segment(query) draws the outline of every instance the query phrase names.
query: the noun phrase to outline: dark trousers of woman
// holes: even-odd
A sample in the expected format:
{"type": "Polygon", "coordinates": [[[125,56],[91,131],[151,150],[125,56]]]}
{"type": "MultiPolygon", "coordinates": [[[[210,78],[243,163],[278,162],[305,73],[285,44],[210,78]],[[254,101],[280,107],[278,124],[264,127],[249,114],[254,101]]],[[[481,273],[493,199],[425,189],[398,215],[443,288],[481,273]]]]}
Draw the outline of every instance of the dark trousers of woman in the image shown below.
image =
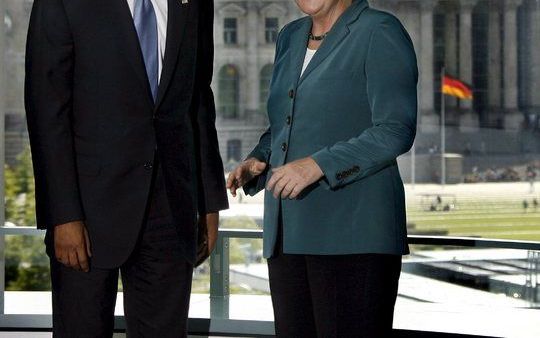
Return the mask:
{"type": "Polygon", "coordinates": [[[401,256],[376,254],[334,255],[328,256],[283,254],[281,235],[274,256],[268,260],[270,286],[274,310],[276,337],[313,338],[350,337],[387,338],[392,336],[393,315],[401,266],[401,256]]]}

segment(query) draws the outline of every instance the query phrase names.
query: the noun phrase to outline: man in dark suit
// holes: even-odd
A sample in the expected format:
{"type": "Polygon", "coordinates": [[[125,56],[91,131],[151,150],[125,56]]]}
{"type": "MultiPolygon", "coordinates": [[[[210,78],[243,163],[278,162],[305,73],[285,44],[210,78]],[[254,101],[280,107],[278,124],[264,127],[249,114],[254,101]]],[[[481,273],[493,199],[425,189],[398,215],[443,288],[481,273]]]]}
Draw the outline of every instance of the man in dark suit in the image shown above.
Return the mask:
{"type": "Polygon", "coordinates": [[[213,58],[213,2],[208,0],[35,0],[30,22],[27,48],[25,97],[36,184],[37,226],[47,230],[46,243],[51,262],[54,337],[108,337],[112,335],[118,276],[122,276],[127,333],[134,337],[185,337],[193,265],[196,259],[198,230],[207,226],[209,251],[214,245],[220,211],[228,207],[215,125],[215,108],[210,87],[213,58]]]}

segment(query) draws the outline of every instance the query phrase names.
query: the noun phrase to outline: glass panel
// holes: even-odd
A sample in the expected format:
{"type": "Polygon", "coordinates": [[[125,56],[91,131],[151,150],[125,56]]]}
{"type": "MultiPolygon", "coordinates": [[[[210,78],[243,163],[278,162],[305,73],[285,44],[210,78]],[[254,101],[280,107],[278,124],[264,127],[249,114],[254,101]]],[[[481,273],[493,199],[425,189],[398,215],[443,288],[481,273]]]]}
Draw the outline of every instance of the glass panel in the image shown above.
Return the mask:
{"type": "MultiPolygon", "coordinates": [[[[415,47],[420,72],[417,138],[413,149],[398,159],[406,191],[409,234],[461,236],[540,241],[540,184],[540,43],[540,3],[536,0],[486,0],[398,1],[370,0],[371,7],[394,13],[407,29],[415,47]],[[444,75],[457,79],[472,90],[473,100],[463,99],[442,93],[444,75]]],[[[537,324],[539,320],[538,253],[500,249],[474,249],[413,246],[411,255],[405,258],[396,312],[396,327],[401,328],[506,336],[540,336],[537,324]]],[[[224,162],[239,162],[251,151],[268,124],[266,101],[273,69],[274,47],[280,28],[303,15],[287,1],[278,0],[267,2],[218,0],[215,9],[216,38],[214,80],[216,99],[218,135],[224,162]]],[[[0,189],[6,202],[0,205],[0,223],[10,227],[35,226],[34,188],[23,100],[25,41],[32,0],[0,0],[0,12],[4,17],[0,30],[0,52],[3,57],[0,69],[0,189]]],[[[9,236],[4,241],[5,308],[7,313],[50,313],[48,262],[41,236],[9,236]]],[[[230,239],[230,319],[272,320],[266,265],[261,256],[262,241],[258,239],[230,239]]],[[[263,194],[248,198],[240,192],[239,198],[231,199],[231,209],[222,213],[224,228],[260,229],[263,215],[263,194]]],[[[195,271],[190,316],[210,317],[210,266],[208,262],[195,271]]],[[[117,314],[122,314],[120,296],[117,314]]],[[[235,165],[225,165],[227,172],[235,165]]]]}
{"type": "MultiPolygon", "coordinates": [[[[432,8],[423,9],[415,6],[400,9],[374,0],[372,6],[394,12],[407,28],[416,47],[420,70],[433,69],[432,74],[435,101],[432,106],[423,93],[424,80],[419,83],[420,95],[419,128],[414,150],[402,156],[399,161],[402,175],[407,186],[411,233],[433,233],[531,240],[538,240],[539,232],[534,225],[540,222],[537,210],[540,200],[537,181],[540,165],[536,155],[540,152],[538,88],[537,62],[540,54],[538,44],[530,43],[538,34],[540,23],[533,17],[538,11],[538,3],[528,0],[504,12],[502,2],[479,1],[470,8],[455,1],[443,1],[432,8]],[[473,102],[445,96],[446,121],[445,157],[441,160],[440,90],[440,68],[444,64],[449,74],[471,84],[474,95],[473,102]],[[422,10],[432,11],[434,67],[427,68],[422,64],[425,51],[419,27],[425,21],[417,20],[422,10]],[[429,211],[436,198],[456,200],[451,212],[429,211]],[[510,46],[506,33],[514,31],[516,39],[510,46]],[[443,162],[445,169],[445,186],[440,185],[443,162]],[[515,9],[516,25],[511,24],[512,17],[506,14],[515,9]],[[465,25],[470,20],[470,40],[465,25]],[[489,55],[500,58],[497,62],[490,61],[489,55]],[[500,24],[498,29],[492,27],[495,19],[500,24]],[[515,54],[507,51],[515,46],[515,54]],[[471,58],[463,54],[469,50],[471,58]]],[[[263,64],[256,73],[239,76],[238,66],[230,65],[216,69],[215,81],[218,88],[216,98],[218,111],[222,117],[238,118],[240,106],[249,107],[248,101],[256,97],[259,103],[257,109],[247,111],[238,124],[222,126],[218,121],[220,141],[224,146],[231,140],[242,140],[241,159],[253,148],[267,123],[267,119],[254,119],[251,113],[265,114],[272,64],[263,64]],[[250,77],[258,82],[258,86],[246,85],[250,77]]],[[[18,165],[18,156],[27,149],[27,139],[22,100],[24,45],[29,8],[26,1],[5,1],[4,35],[5,65],[10,81],[5,82],[4,119],[5,160],[11,171],[18,165]]],[[[15,213],[23,212],[13,210],[15,201],[25,204],[27,211],[32,209],[33,198],[30,192],[17,192],[7,171],[6,221],[21,225],[33,225],[33,215],[14,221],[15,213]]],[[[226,31],[237,34],[239,21],[229,17],[220,22],[226,31]]],[[[247,47],[239,46],[234,48],[239,60],[250,58],[247,47]]],[[[267,17],[260,28],[265,31],[276,24],[276,17],[267,17]]],[[[273,59],[273,50],[260,49],[260,58],[273,59]]],[[[226,56],[216,46],[216,63],[221,63],[226,56]]]]}
{"type": "Polygon", "coordinates": [[[4,294],[4,313],[9,314],[48,314],[52,313],[50,290],[51,290],[50,282],[49,257],[45,254],[44,235],[31,236],[27,235],[9,235],[0,240],[4,242],[5,266],[5,281],[6,291],[4,294]]]}
{"type": "Polygon", "coordinates": [[[451,247],[411,246],[412,254],[404,259],[395,314],[394,327],[429,331],[461,333],[494,336],[512,336],[533,337],[540,334],[539,327],[535,324],[540,318],[538,307],[540,287],[538,280],[540,273],[540,256],[538,252],[529,252],[522,250],[496,249],[475,249],[451,247]]]}
{"type": "Polygon", "coordinates": [[[4,171],[6,188],[5,193],[5,214],[7,225],[12,226],[27,226],[35,224],[35,201],[34,180],[32,166],[31,156],[29,147],[25,147],[23,151],[19,153],[12,163],[7,165],[4,171]]]}
{"type": "Polygon", "coordinates": [[[5,283],[7,291],[50,291],[49,262],[47,255],[45,255],[44,236],[18,236],[10,235],[5,237],[5,283]]]}
{"type": "MultiPolygon", "coordinates": [[[[499,336],[512,336],[533,337],[540,334],[540,328],[536,324],[540,318],[540,311],[538,307],[540,300],[540,253],[521,250],[499,249],[480,249],[416,245],[411,247],[411,255],[404,257],[396,306],[394,327],[401,329],[499,336]]],[[[268,272],[265,260],[254,259],[243,251],[251,245],[244,242],[238,253],[231,243],[231,264],[230,268],[231,294],[229,305],[229,314],[231,319],[244,319],[269,321],[273,320],[271,299],[268,295],[268,272]],[[238,264],[232,263],[242,257],[238,264]]]]}

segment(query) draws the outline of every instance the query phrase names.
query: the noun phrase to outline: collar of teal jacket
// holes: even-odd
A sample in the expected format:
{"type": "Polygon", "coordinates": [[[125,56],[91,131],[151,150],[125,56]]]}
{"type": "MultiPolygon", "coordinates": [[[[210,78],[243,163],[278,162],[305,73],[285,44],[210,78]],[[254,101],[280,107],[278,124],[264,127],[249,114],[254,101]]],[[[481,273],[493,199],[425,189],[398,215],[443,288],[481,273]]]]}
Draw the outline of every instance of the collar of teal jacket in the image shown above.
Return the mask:
{"type": "Polygon", "coordinates": [[[308,65],[308,66],[300,78],[300,74],[305,55],[308,42],[308,36],[312,26],[312,18],[306,17],[300,21],[295,31],[291,33],[290,44],[291,59],[292,67],[290,68],[294,70],[293,78],[298,80],[295,87],[297,87],[315,68],[321,64],[334,48],[338,44],[349,34],[349,30],[348,26],[358,19],[360,15],[365,9],[369,7],[367,0],[353,0],[353,2],[340,17],[334,25],[308,65]]]}

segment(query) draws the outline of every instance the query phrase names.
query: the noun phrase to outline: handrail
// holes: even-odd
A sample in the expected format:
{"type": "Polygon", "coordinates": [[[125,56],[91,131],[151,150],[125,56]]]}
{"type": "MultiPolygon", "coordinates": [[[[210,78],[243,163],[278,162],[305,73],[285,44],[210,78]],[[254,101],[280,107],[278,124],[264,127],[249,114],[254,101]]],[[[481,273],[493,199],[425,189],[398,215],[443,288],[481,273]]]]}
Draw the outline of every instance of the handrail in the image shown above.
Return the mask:
{"type": "MultiPolygon", "coordinates": [[[[540,251],[540,241],[509,240],[488,238],[453,236],[408,235],[408,243],[412,245],[432,245],[468,247],[487,248],[499,248],[525,250],[536,251],[540,251]]],[[[218,231],[223,238],[259,239],[263,237],[263,231],[259,229],[222,229],[218,231]]],[[[20,226],[18,227],[5,227],[0,227],[0,236],[5,235],[25,235],[36,236],[44,234],[44,230],[40,230],[33,227],[20,226]]]]}
{"type": "Polygon", "coordinates": [[[467,247],[488,248],[498,248],[513,249],[535,251],[540,251],[540,242],[536,241],[511,240],[495,239],[489,238],[469,237],[447,236],[412,235],[408,235],[409,244],[418,245],[430,245],[453,246],[467,247]]]}

